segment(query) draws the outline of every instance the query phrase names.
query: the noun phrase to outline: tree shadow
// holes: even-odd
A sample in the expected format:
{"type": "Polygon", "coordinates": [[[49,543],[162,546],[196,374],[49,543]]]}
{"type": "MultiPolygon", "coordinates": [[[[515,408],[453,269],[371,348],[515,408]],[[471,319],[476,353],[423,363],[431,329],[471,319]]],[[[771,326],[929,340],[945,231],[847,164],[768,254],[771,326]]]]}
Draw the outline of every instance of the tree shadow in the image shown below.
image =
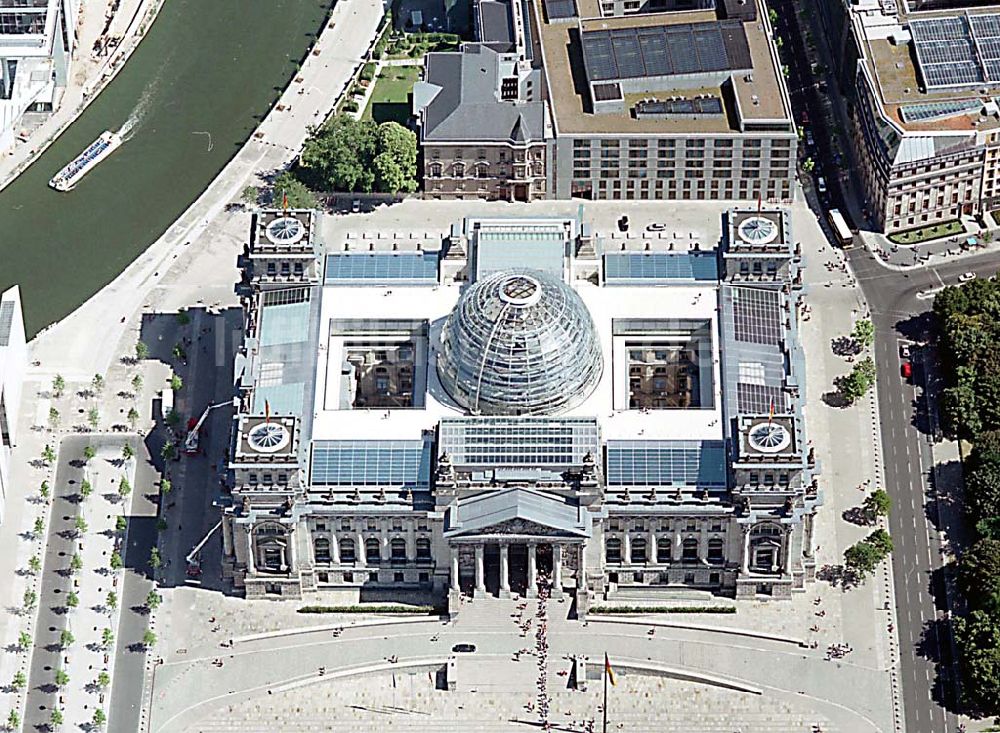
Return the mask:
{"type": "Polygon", "coordinates": [[[852,403],[844,396],[841,390],[837,389],[837,390],[828,391],[822,395],[823,402],[828,406],[833,408],[844,409],[850,407],[852,403]]]}
{"type": "Polygon", "coordinates": [[[831,349],[834,354],[841,357],[856,356],[862,353],[863,349],[859,343],[849,336],[842,336],[831,339],[831,349]]]}
{"type": "Polygon", "coordinates": [[[937,704],[953,713],[960,713],[962,706],[958,698],[954,671],[955,663],[952,653],[952,625],[949,619],[939,617],[925,622],[915,651],[917,656],[934,664],[935,675],[930,692],[932,700],[937,704]]]}
{"type": "Polygon", "coordinates": [[[842,518],[846,521],[857,526],[871,526],[874,524],[870,520],[869,516],[863,507],[857,506],[845,510],[842,514],[842,518]]]}

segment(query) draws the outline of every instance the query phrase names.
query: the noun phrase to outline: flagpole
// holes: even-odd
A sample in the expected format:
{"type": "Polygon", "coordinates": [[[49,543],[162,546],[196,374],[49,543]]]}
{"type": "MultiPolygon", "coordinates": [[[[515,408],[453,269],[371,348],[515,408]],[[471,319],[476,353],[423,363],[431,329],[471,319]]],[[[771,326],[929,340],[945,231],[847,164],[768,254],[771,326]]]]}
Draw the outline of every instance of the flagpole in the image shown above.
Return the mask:
{"type": "Polygon", "coordinates": [[[603,714],[603,720],[602,733],[607,733],[608,720],[607,719],[608,693],[608,660],[607,653],[605,653],[604,677],[603,690],[603,704],[602,708],[603,714]]]}

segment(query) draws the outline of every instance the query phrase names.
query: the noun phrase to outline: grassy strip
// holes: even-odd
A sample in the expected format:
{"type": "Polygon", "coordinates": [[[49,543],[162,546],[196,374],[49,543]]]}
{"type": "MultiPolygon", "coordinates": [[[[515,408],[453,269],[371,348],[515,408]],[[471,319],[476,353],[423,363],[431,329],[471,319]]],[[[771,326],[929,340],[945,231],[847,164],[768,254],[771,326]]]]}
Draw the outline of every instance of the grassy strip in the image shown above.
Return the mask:
{"type": "Polygon", "coordinates": [[[889,240],[897,244],[915,244],[943,237],[964,233],[964,228],[960,221],[950,221],[897,233],[888,236],[889,240]]]}
{"type": "Polygon", "coordinates": [[[735,606],[591,606],[590,613],[596,614],[621,615],[634,614],[665,613],[695,613],[718,614],[735,614],[737,610],[735,606]]]}
{"type": "Polygon", "coordinates": [[[424,615],[434,613],[438,610],[431,606],[380,605],[357,605],[335,606],[314,606],[310,605],[297,609],[297,613],[310,614],[347,613],[380,613],[424,615]]]}

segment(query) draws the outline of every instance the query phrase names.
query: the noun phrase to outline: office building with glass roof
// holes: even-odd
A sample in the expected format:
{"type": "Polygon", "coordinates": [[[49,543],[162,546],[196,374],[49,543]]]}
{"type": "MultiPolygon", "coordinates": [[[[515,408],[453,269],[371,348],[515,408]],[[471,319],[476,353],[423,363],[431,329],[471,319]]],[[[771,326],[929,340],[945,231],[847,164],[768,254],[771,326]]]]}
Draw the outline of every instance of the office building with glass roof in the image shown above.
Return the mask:
{"type": "Polygon", "coordinates": [[[224,571],[248,597],[321,596],[345,603],[376,596],[458,604],[461,596],[535,594],[542,583],[575,599],[583,616],[593,599],[661,598],[692,589],[741,597],[786,597],[813,578],[812,520],[820,499],[816,467],[808,452],[800,402],[804,370],[797,338],[798,254],[785,211],[731,211],[719,242],[678,242],[658,237],[619,240],[593,233],[589,224],[572,218],[466,218],[441,237],[411,232],[359,239],[331,225],[322,239],[312,212],[257,212],[244,265],[245,343],[236,364],[239,401],[231,447],[234,503],[223,512],[224,571]],[[302,233],[275,243],[268,227],[302,233]]]}

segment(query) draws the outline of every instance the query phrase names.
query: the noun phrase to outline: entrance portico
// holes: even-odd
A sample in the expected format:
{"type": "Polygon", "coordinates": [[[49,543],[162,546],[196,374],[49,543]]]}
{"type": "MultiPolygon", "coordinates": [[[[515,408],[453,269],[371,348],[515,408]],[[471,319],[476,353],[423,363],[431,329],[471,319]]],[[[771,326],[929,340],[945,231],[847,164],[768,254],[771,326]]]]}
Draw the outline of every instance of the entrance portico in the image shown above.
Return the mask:
{"type": "Polygon", "coordinates": [[[464,590],[475,596],[492,595],[507,597],[514,593],[530,597],[536,597],[540,583],[550,584],[554,595],[562,594],[564,581],[570,579],[568,571],[578,566],[577,559],[590,532],[585,508],[570,504],[563,498],[526,489],[509,489],[460,500],[448,509],[449,529],[444,532],[450,548],[451,586],[452,591],[464,590]],[[571,568],[564,567],[567,560],[573,564],[571,568]]]}

